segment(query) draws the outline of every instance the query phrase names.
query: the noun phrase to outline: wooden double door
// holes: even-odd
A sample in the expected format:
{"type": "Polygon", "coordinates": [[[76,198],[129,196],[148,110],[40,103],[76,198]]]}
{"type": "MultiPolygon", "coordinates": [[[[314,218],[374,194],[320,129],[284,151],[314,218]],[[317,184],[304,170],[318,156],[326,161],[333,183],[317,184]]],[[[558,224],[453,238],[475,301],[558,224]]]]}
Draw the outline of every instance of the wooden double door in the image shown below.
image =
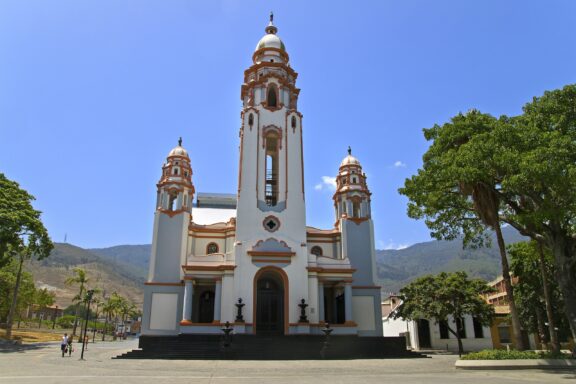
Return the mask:
{"type": "Polygon", "coordinates": [[[256,332],[259,334],[283,334],[284,330],[284,288],[281,280],[271,276],[264,276],[258,280],[257,284],[256,301],[256,332]]]}

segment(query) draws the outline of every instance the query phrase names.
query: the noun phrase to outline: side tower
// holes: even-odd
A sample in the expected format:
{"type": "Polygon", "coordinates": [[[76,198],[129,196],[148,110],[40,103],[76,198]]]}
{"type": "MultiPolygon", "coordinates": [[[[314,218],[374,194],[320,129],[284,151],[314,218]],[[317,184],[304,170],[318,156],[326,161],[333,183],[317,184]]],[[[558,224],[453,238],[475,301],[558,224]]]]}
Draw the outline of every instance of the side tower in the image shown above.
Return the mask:
{"type": "Polygon", "coordinates": [[[353,274],[352,301],[353,318],[358,325],[359,334],[369,336],[382,336],[381,315],[381,298],[380,287],[375,284],[376,278],[374,229],[371,214],[370,198],[371,194],[366,183],[366,176],[358,159],[350,154],[352,149],[348,148],[348,154],[340,164],[339,172],[336,178],[337,188],[333,197],[336,217],[336,226],[341,232],[342,257],[349,259],[351,266],[356,270],[353,274]]]}
{"type": "Polygon", "coordinates": [[[295,85],[297,74],[290,66],[288,54],[271,16],[270,21],[252,56],[253,64],[244,72],[244,82],[241,88],[242,112],[238,193],[235,251],[236,270],[235,293],[244,300],[247,322],[254,324],[254,331],[266,331],[290,334],[289,324],[298,322],[298,304],[302,298],[308,301],[306,238],[301,115],[297,109],[299,90],[295,85]],[[275,292],[265,292],[266,287],[273,287],[275,292]]]}
{"type": "Polygon", "coordinates": [[[192,170],[188,153],[182,146],[182,138],[178,142],[178,146],[171,150],[162,169],[162,175],[157,186],[157,199],[154,220],[152,245],[148,279],[145,285],[142,334],[178,334],[179,313],[182,313],[183,277],[182,265],[186,264],[186,253],[188,234],[188,228],[191,221],[192,204],[195,190],[192,181],[192,170]]]}

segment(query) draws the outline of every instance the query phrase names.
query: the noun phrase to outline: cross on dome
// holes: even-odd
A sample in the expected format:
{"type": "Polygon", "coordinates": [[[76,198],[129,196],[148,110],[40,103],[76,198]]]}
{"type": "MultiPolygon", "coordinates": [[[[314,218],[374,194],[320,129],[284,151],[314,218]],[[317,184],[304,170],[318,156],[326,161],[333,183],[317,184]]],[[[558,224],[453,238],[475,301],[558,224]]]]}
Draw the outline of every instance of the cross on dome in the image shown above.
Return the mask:
{"type": "Polygon", "coordinates": [[[273,22],[273,18],[274,18],[273,12],[270,12],[270,20],[268,25],[265,29],[265,32],[268,34],[276,34],[278,29],[274,26],[273,22]]]}

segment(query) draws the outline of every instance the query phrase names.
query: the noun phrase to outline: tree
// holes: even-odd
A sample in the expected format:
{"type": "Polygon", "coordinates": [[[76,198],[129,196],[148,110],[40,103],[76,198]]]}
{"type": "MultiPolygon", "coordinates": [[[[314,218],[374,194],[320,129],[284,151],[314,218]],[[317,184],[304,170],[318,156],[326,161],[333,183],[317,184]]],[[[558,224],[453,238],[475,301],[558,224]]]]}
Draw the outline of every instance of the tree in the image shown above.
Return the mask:
{"type": "Polygon", "coordinates": [[[35,197],[19,187],[18,183],[10,180],[0,173],[0,263],[5,265],[13,258],[18,260],[18,268],[10,308],[7,318],[6,338],[11,338],[13,319],[17,307],[19,290],[21,282],[24,262],[33,257],[39,260],[49,256],[53,246],[47,231],[40,219],[41,212],[34,209],[31,203],[35,197]]]}
{"type": "Polygon", "coordinates": [[[108,323],[113,319],[111,318],[116,317],[121,309],[122,298],[114,291],[111,296],[105,299],[105,301],[103,305],[102,310],[105,315],[105,322],[104,331],[102,337],[102,341],[104,341],[106,332],[108,328],[108,323]]]}
{"type": "MultiPolygon", "coordinates": [[[[36,289],[34,296],[34,303],[38,308],[39,311],[43,311],[47,307],[54,304],[55,293],[50,291],[46,288],[42,289],[36,289]]],[[[39,317],[39,328],[41,327],[42,321],[42,317],[39,317]]]]}
{"type": "Polygon", "coordinates": [[[501,156],[501,165],[506,176],[502,181],[502,185],[506,192],[502,194],[506,207],[503,220],[513,226],[523,234],[543,243],[547,247],[551,249],[554,259],[557,280],[563,296],[564,306],[573,337],[576,341],[576,127],[576,83],[558,90],[548,91],[542,96],[525,105],[521,116],[511,119],[496,132],[498,140],[510,156],[501,156]]]}
{"type": "Polygon", "coordinates": [[[500,195],[501,191],[502,173],[497,154],[499,147],[493,140],[493,132],[501,123],[490,115],[471,110],[470,112],[453,117],[449,123],[424,130],[425,138],[432,143],[423,158],[424,163],[418,174],[405,181],[405,186],[398,191],[409,198],[408,216],[416,219],[425,218],[427,226],[432,230],[431,235],[438,239],[452,240],[464,234],[464,244],[474,246],[484,245],[486,228],[490,228],[495,232],[500,253],[503,280],[508,297],[515,344],[518,349],[525,349],[518,312],[516,308],[504,241],[501,230],[500,210],[502,203],[500,195]]]}
{"type": "Polygon", "coordinates": [[[562,304],[559,288],[554,278],[555,270],[551,252],[535,241],[512,244],[508,252],[511,257],[511,268],[513,273],[518,279],[516,286],[519,310],[524,327],[530,331],[539,333],[543,339],[551,342],[553,351],[560,352],[560,346],[556,327],[564,331],[566,322],[564,321],[565,315],[562,304]],[[548,326],[548,337],[546,337],[545,326],[548,326]]]}
{"type": "MultiPolygon", "coordinates": [[[[17,276],[19,263],[16,259],[12,259],[0,269],[0,323],[6,322],[10,311],[17,276]]],[[[34,302],[35,289],[33,276],[28,272],[22,270],[19,288],[17,305],[14,311],[14,319],[19,318],[24,311],[34,302]]]]}
{"type": "Polygon", "coordinates": [[[494,310],[485,300],[482,296],[494,291],[482,279],[469,279],[465,272],[447,273],[443,272],[435,276],[429,275],[418,278],[400,290],[401,304],[393,315],[394,318],[401,318],[406,320],[433,319],[436,323],[445,322],[449,331],[457,338],[459,353],[460,357],[464,351],[461,339],[463,318],[466,314],[472,316],[483,325],[490,325],[494,310]],[[449,316],[453,321],[455,327],[450,325],[449,316]]]}
{"type": "Polygon", "coordinates": [[[76,268],[72,271],[74,272],[74,276],[70,277],[65,280],[65,284],[69,286],[74,285],[79,285],[79,293],[72,299],[76,302],[74,326],[73,327],[73,332],[71,336],[73,338],[76,334],[77,327],[78,323],[78,317],[80,304],[84,298],[84,294],[86,289],[85,287],[89,280],[85,270],[81,268],[76,268]]]}

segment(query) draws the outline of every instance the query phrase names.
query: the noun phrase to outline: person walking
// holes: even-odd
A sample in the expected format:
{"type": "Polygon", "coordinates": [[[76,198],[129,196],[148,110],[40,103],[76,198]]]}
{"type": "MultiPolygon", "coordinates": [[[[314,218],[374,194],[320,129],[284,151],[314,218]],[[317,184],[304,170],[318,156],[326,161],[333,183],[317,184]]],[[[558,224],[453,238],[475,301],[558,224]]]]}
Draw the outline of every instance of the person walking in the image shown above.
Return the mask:
{"type": "Polygon", "coordinates": [[[65,333],[61,340],[61,351],[62,357],[64,357],[66,352],[67,346],[68,348],[68,342],[69,344],[67,333],[65,333]]]}
{"type": "Polygon", "coordinates": [[[74,338],[70,337],[67,342],[68,342],[67,350],[68,350],[69,357],[71,357],[71,353],[73,352],[73,344],[72,346],[73,339],[74,338]]]}

